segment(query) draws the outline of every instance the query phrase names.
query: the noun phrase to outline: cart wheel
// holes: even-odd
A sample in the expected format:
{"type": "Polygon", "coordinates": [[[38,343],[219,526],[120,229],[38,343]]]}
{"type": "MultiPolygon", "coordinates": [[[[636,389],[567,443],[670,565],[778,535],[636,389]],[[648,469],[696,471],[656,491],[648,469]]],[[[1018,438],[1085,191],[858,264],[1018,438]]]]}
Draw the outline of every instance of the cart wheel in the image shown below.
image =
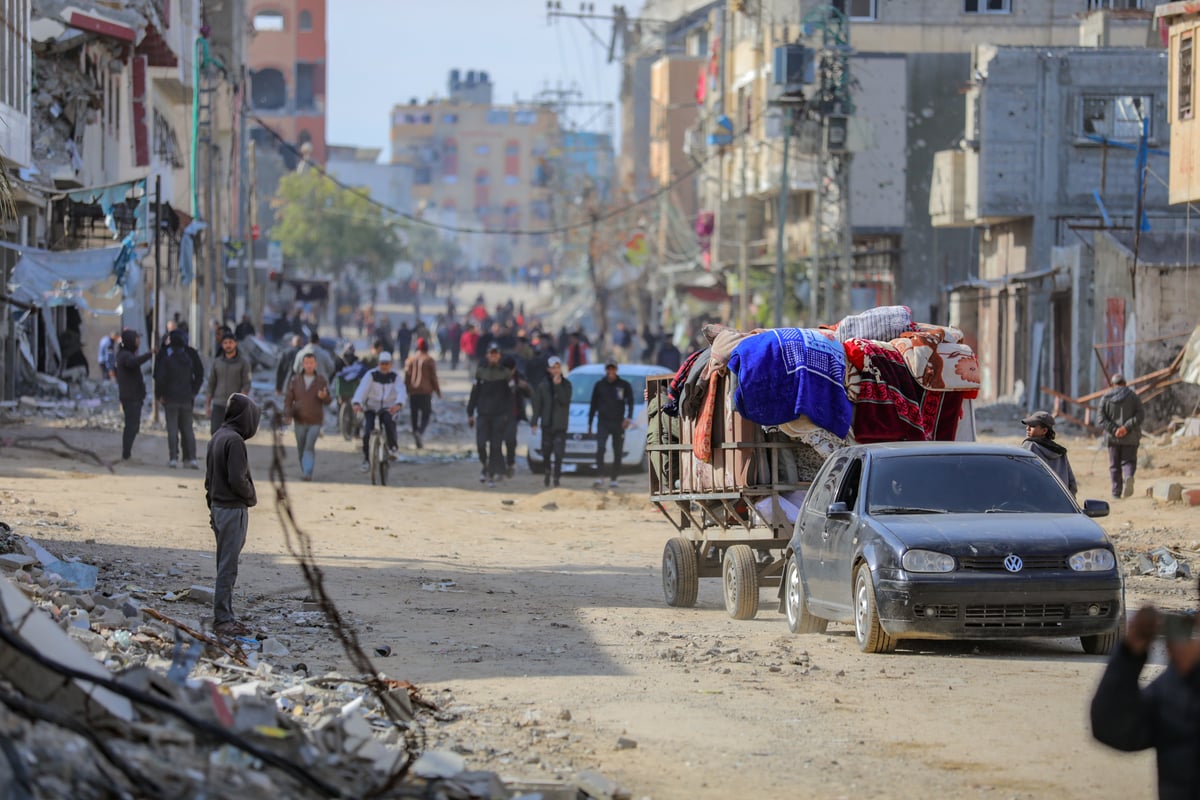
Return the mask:
{"type": "Polygon", "coordinates": [[[662,573],[663,589],[667,604],[673,607],[689,608],[695,605],[698,592],[698,578],[696,553],[694,545],[685,537],[676,537],[669,540],[664,549],[662,563],[662,573]]]}
{"type": "Polygon", "coordinates": [[[734,619],[745,620],[754,618],[757,612],[759,603],[759,587],[753,550],[747,545],[735,545],[726,549],[723,567],[723,580],[726,610],[734,619]]]}

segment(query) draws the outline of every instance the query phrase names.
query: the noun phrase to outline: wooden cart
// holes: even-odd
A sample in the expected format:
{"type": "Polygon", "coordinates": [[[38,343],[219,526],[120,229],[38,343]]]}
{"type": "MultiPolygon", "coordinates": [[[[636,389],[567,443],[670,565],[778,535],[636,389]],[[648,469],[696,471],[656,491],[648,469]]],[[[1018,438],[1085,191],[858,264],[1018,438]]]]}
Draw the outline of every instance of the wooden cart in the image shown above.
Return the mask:
{"type": "MultiPolygon", "coordinates": [[[[781,436],[770,442],[762,427],[745,419],[732,406],[725,377],[717,383],[712,430],[711,458],[705,462],[693,456],[693,443],[699,434],[697,420],[658,413],[649,419],[647,449],[650,499],[676,529],[678,535],[668,541],[663,551],[662,578],[665,599],[670,606],[691,607],[696,603],[699,578],[722,577],[726,610],[734,619],[751,619],[758,613],[760,587],[780,585],[784,564],[782,553],[792,535],[794,514],[810,484],[799,477],[815,470],[798,468],[793,457],[797,445],[781,436]]],[[[648,378],[647,397],[664,396],[672,375],[648,378]]]]}

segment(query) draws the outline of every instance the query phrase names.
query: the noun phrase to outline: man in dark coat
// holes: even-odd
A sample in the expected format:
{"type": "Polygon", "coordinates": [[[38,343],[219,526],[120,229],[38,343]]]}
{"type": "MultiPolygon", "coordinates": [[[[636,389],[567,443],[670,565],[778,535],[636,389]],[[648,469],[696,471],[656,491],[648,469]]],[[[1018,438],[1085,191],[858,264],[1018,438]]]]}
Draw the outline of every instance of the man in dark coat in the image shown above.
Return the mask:
{"type": "Polygon", "coordinates": [[[289,348],[284,350],[280,354],[276,369],[276,394],[281,396],[290,383],[294,372],[294,366],[297,355],[304,345],[303,337],[299,335],[292,335],[289,348]]]}
{"type": "Polygon", "coordinates": [[[242,393],[234,393],[227,398],[223,423],[210,440],[207,451],[205,484],[206,500],[210,513],[210,523],[216,538],[216,575],[214,599],[214,631],[221,636],[244,636],[251,632],[235,618],[232,607],[232,596],[238,573],[238,561],[246,540],[249,509],[257,504],[257,498],[249,464],[245,442],[257,432],[261,412],[252,399],[242,393]]]}
{"type": "Polygon", "coordinates": [[[1158,795],[1161,800],[1196,800],[1200,795],[1200,640],[1197,636],[1195,615],[1172,615],[1169,619],[1149,605],[1139,610],[1130,620],[1126,637],[1112,657],[1092,700],[1090,716],[1093,734],[1097,740],[1116,749],[1129,752],[1155,748],[1157,752],[1158,795]],[[1139,676],[1146,663],[1150,646],[1161,631],[1165,635],[1168,664],[1167,669],[1144,688],[1139,687],[1139,676]]]}
{"type": "Polygon", "coordinates": [[[499,345],[493,342],[487,352],[484,363],[477,368],[467,405],[468,425],[476,430],[477,449],[482,468],[480,480],[492,488],[505,471],[505,459],[500,449],[514,414],[514,400],[511,388],[512,370],[502,366],[499,345]],[[477,410],[479,417],[478,427],[475,417],[477,410]]]}
{"type": "Polygon", "coordinates": [[[1127,386],[1123,375],[1119,373],[1113,375],[1111,380],[1112,388],[1102,397],[1096,422],[1105,432],[1105,442],[1108,448],[1111,485],[1113,498],[1131,497],[1133,493],[1141,428],[1145,414],[1142,402],[1136,392],[1127,386]]]}
{"type": "MultiPolygon", "coordinates": [[[[596,446],[596,469],[598,476],[602,471],[606,441],[611,437],[614,454],[609,488],[616,488],[622,462],[624,433],[632,424],[634,402],[632,384],[618,376],[618,364],[609,361],[605,368],[605,377],[594,385],[588,413],[588,434],[592,433],[594,420],[598,419],[596,446]]],[[[603,485],[603,477],[597,477],[595,485],[603,485]]]]}
{"type": "Polygon", "coordinates": [[[556,356],[551,356],[547,362],[547,377],[536,387],[532,405],[531,432],[536,435],[538,426],[542,426],[541,452],[544,460],[544,486],[559,486],[568,430],[572,389],[571,382],[562,376],[562,361],[556,356]]]}
{"type": "Polygon", "coordinates": [[[198,469],[193,421],[194,401],[204,382],[204,371],[200,357],[196,350],[186,345],[182,333],[177,329],[168,334],[167,346],[160,354],[154,367],[155,396],[164,408],[168,442],[169,458],[168,467],[173,468],[179,467],[180,441],[182,441],[182,458],[189,468],[198,469]]]}
{"type": "Polygon", "coordinates": [[[132,329],[124,329],[121,334],[121,346],[116,358],[116,375],[119,399],[124,413],[124,427],[122,439],[122,460],[129,461],[132,456],[132,446],[140,428],[141,413],[146,393],[145,381],[141,371],[142,365],[152,357],[151,352],[138,355],[137,351],[140,344],[140,335],[132,329]]]}

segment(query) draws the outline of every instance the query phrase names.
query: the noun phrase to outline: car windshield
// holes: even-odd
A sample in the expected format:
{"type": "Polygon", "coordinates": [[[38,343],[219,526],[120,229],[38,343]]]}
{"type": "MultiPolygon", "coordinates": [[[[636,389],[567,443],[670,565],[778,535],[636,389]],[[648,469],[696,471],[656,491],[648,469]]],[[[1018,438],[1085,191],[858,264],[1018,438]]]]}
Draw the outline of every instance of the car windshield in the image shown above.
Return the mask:
{"type": "MultiPolygon", "coordinates": [[[[596,383],[604,378],[603,373],[576,373],[567,376],[572,385],[571,403],[590,403],[593,389],[596,383]]],[[[634,401],[635,405],[643,403],[643,396],[645,381],[644,375],[618,375],[629,382],[633,390],[634,401]]]]}
{"type": "Polygon", "coordinates": [[[867,491],[867,506],[870,514],[975,513],[1076,513],[1076,506],[1055,477],[1036,458],[984,453],[966,453],[961,455],[935,454],[877,458],[872,462],[867,491]]]}

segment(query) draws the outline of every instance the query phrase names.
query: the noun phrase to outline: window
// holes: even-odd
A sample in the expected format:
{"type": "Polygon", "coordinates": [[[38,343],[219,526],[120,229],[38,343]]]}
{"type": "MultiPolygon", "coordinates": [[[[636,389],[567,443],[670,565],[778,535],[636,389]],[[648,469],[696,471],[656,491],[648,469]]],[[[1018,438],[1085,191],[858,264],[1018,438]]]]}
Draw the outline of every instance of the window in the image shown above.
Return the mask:
{"type": "Polygon", "coordinates": [[[295,106],[299,110],[310,110],[315,108],[315,99],[316,65],[311,63],[297,63],[296,70],[295,106]]]}
{"type": "Polygon", "coordinates": [[[299,12],[298,21],[298,29],[302,32],[312,32],[312,16],[310,12],[306,10],[299,12]]]}
{"type": "Polygon", "coordinates": [[[1143,118],[1150,120],[1151,104],[1150,96],[1093,96],[1084,96],[1082,103],[1082,115],[1081,132],[1085,135],[1100,136],[1114,140],[1135,141],[1140,137],[1143,118]]]}
{"type": "Polygon", "coordinates": [[[513,115],[513,122],[517,125],[534,125],[536,122],[536,112],[532,111],[516,111],[513,115]]]}
{"type": "Polygon", "coordinates": [[[253,27],[256,32],[281,32],[285,30],[284,17],[282,13],[277,11],[264,11],[255,15],[253,19],[253,27]]]}
{"type": "Polygon", "coordinates": [[[833,0],[832,5],[849,19],[854,20],[875,20],[877,16],[877,0],[833,0]]]}
{"type": "Polygon", "coordinates": [[[1193,80],[1194,74],[1193,51],[1193,36],[1187,36],[1180,39],[1177,83],[1178,87],[1178,119],[1183,120],[1193,119],[1193,80]]]}
{"type": "Polygon", "coordinates": [[[284,78],[281,71],[271,68],[251,72],[250,76],[251,86],[251,102],[254,109],[272,110],[281,109],[287,104],[287,90],[284,78]]]}
{"type": "Polygon", "coordinates": [[[420,166],[413,169],[413,184],[423,186],[432,184],[432,171],[430,167],[426,166],[420,166]]]}
{"type": "Polygon", "coordinates": [[[489,193],[490,175],[486,169],[481,169],[476,172],[474,190],[474,205],[476,215],[480,218],[485,218],[489,212],[489,193]]]}
{"type": "Polygon", "coordinates": [[[1094,10],[1106,9],[1119,10],[1133,10],[1145,8],[1145,0],[1088,0],[1087,6],[1089,11],[1094,10]]]}
{"type": "Polygon", "coordinates": [[[819,476],[821,480],[819,484],[814,484],[814,488],[810,490],[807,507],[810,512],[824,517],[828,507],[831,503],[845,464],[848,459],[844,456],[839,456],[830,467],[822,472],[819,476]]]}
{"type": "Polygon", "coordinates": [[[458,115],[451,113],[447,113],[442,115],[441,122],[445,124],[453,125],[458,123],[458,115]]]}
{"type": "Polygon", "coordinates": [[[443,180],[447,183],[452,183],[456,182],[458,167],[458,153],[456,140],[452,138],[448,138],[443,140],[441,148],[442,154],[441,160],[443,180]]]}
{"type": "Polygon", "coordinates": [[[1011,12],[1011,0],[964,0],[964,12],[970,14],[1007,14],[1011,12]]]}
{"type": "Polygon", "coordinates": [[[475,154],[480,155],[486,156],[490,153],[490,149],[489,145],[485,144],[480,144],[475,147],[475,154]]]}
{"type": "Polygon", "coordinates": [[[504,172],[506,179],[510,177],[514,178],[519,175],[520,151],[518,140],[507,140],[505,147],[505,161],[504,172]]]}
{"type": "Polygon", "coordinates": [[[488,125],[505,125],[509,124],[509,112],[505,109],[490,109],[487,113],[486,120],[488,125]]]}

